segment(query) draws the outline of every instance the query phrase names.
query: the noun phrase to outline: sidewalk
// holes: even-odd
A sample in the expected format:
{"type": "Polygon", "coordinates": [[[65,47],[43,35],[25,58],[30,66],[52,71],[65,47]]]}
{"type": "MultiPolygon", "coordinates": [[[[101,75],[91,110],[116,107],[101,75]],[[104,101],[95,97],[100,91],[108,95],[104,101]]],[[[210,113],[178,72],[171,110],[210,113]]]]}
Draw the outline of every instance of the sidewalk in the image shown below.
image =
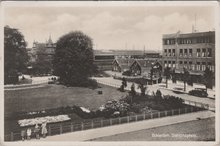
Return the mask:
{"type": "MultiPolygon", "coordinates": [[[[94,129],[70,133],[59,135],[53,136],[49,136],[44,139],[40,139],[40,140],[45,141],[86,141],[92,139],[108,136],[124,133],[136,131],[146,129],[175,124],[184,122],[197,120],[197,118],[205,119],[207,118],[214,117],[214,113],[210,111],[201,111],[199,112],[186,114],[175,116],[170,117],[166,117],[155,119],[148,120],[137,122],[119,125],[94,129]]],[[[33,139],[33,141],[39,141],[34,139],[33,139]]]]}

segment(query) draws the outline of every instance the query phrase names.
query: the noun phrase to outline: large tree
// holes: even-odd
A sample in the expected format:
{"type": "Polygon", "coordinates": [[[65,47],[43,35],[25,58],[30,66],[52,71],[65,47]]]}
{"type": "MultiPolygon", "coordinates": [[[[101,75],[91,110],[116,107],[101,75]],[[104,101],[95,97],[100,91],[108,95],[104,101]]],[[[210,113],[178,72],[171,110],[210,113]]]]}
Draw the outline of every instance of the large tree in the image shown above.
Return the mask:
{"type": "Polygon", "coordinates": [[[83,33],[79,31],[75,31],[64,35],[57,41],[53,63],[54,67],[54,74],[60,77],[60,81],[64,84],[74,86],[86,86],[88,83],[88,77],[92,75],[94,73],[93,54],[93,45],[92,40],[90,37],[83,33]]]}
{"type": "Polygon", "coordinates": [[[26,69],[28,61],[28,57],[26,48],[27,44],[25,41],[24,37],[21,32],[18,31],[18,29],[12,28],[8,27],[10,26],[5,26],[4,29],[4,74],[5,84],[10,83],[15,83],[14,79],[12,82],[12,78],[17,76],[18,72],[24,72],[26,69]]]}
{"type": "Polygon", "coordinates": [[[164,70],[164,75],[166,79],[166,88],[168,88],[168,80],[170,79],[171,75],[170,67],[166,67],[164,70]]]}

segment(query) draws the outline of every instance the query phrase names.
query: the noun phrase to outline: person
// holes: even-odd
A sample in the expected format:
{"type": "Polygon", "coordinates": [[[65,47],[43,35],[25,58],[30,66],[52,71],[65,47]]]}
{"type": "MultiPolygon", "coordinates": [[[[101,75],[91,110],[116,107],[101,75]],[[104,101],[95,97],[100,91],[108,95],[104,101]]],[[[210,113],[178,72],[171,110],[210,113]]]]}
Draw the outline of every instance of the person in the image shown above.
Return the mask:
{"type": "Polygon", "coordinates": [[[40,139],[39,134],[40,129],[38,125],[39,124],[36,124],[34,130],[34,134],[35,132],[36,139],[40,139]]]}
{"type": "Polygon", "coordinates": [[[30,140],[31,138],[31,132],[32,134],[31,128],[28,128],[27,131],[27,140],[30,140]]]}
{"type": "Polygon", "coordinates": [[[46,122],[44,122],[44,124],[43,122],[41,126],[42,130],[41,128],[41,133],[43,136],[43,138],[45,138],[47,133],[46,122]]]}
{"type": "Polygon", "coordinates": [[[26,137],[25,133],[26,133],[25,129],[22,129],[21,132],[21,137],[23,142],[25,139],[25,135],[26,137]]]}

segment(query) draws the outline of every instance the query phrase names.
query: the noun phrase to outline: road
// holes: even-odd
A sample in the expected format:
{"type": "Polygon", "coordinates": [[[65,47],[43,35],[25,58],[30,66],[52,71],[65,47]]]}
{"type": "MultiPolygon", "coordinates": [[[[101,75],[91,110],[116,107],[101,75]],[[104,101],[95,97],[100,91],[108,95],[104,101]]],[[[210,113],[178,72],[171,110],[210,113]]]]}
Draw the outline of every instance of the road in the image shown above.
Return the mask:
{"type": "MultiPolygon", "coordinates": [[[[185,100],[188,100],[205,104],[208,104],[211,108],[215,108],[215,100],[208,98],[203,98],[189,95],[185,93],[174,93],[173,90],[174,87],[179,88],[180,85],[178,84],[173,84],[169,83],[168,88],[165,88],[165,83],[161,83],[159,84],[149,85],[148,84],[146,93],[150,95],[151,94],[154,92],[155,94],[158,89],[162,92],[163,95],[171,95],[179,97],[185,100]]],[[[121,84],[121,80],[118,80],[111,77],[104,77],[100,78],[96,77],[97,78],[92,78],[98,81],[97,82],[107,85],[119,88],[122,83],[121,84]]],[[[132,84],[133,83],[129,82],[127,84],[126,90],[130,90],[130,88],[132,84]]],[[[136,91],[140,93],[140,89],[138,89],[138,85],[136,83],[135,85],[136,91]]],[[[212,95],[213,93],[215,91],[212,91],[212,95]]],[[[190,88],[189,86],[188,88],[190,88]]]]}

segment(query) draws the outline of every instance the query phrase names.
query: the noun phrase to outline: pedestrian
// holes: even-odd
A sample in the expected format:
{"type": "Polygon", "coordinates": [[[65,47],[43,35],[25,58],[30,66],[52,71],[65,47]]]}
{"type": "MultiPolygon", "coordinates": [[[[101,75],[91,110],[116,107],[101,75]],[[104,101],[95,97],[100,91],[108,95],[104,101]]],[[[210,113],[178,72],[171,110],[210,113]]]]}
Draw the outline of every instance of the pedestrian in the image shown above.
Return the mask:
{"type": "Polygon", "coordinates": [[[23,142],[25,139],[26,134],[26,130],[24,129],[21,130],[21,136],[23,142]]]}
{"type": "Polygon", "coordinates": [[[41,133],[43,136],[43,138],[45,138],[47,133],[46,122],[44,122],[44,124],[43,122],[41,126],[42,130],[41,128],[41,133]]]}
{"type": "Polygon", "coordinates": [[[36,139],[40,139],[39,135],[40,127],[39,128],[38,124],[36,124],[34,130],[34,134],[35,132],[36,139]]]}
{"type": "Polygon", "coordinates": [[[32,131],[31,128],[28,128],[27,131],[27,140],[30,140],[31,139],[31,135],[32,131]]]}

